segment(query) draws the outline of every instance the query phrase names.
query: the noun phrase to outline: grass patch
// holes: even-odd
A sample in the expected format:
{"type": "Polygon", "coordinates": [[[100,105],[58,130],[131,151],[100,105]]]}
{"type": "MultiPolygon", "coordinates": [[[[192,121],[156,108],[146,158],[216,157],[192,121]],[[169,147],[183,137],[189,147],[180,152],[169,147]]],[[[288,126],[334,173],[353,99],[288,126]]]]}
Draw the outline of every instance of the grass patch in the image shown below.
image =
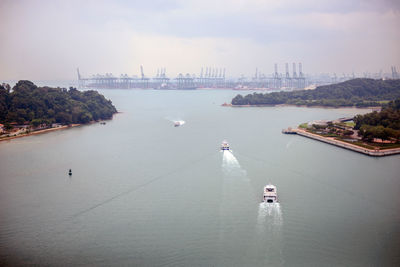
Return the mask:
{"type": "Polygon", "coordinates": [[[346,126],[351,127],[353,128],[355,125],[356,124],[352,121],[348,121],[350,122],[345,122],[345,124],[346,126]]]}
{"type": "Polygon", "coordinates": [[[390,100],[382,100],[380,101],[374,101],[381,104],[386,104],[390,102],[390,100]]]}
{"type": "Polygon", "coordinates": [[[400,144],[386,143],[372,143],[360,141],[351,142],[351,141],[344,140],[340,138],[335,138],[340,141],[355,145],[365,148],[369,149],[374,150],[378,148],[380,150],[391,149],[396,148],[400,148],[400,144]]]}
{"type": "Polygon", "coordinates": [[[400,148],[400,144],[392,143],[373,143],[374,146],[378,147],[382,150],[387,149],[400,148]]]}
{"type": "Polygon", "coordinates": [[[307,130],[307,132],[318,135],[324,137],[339,137],[341,136],[333,133],[317,133],[317,131],[309,130],[307,130]]]}
{"type": "Polygon", "coordinates": [[[337,140],[351,144],[361,147],[373,150],[375,149],[375,147],[367,144],[361,141],[351,142],[346,140],[340,139],[338,138],[337,140]]]}
{"type": "Polygon", "coordinates": [[[307,129],[308,127],[308,123],[303,123],[298,126],[300,128],[307,129]]]}

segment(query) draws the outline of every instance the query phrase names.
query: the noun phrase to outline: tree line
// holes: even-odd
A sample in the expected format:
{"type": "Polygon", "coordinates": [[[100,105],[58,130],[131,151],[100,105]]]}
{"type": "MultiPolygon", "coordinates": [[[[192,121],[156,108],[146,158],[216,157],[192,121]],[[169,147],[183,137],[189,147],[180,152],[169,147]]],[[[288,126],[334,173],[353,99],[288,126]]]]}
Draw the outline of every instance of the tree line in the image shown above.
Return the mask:
{"type": "Polygon", "coordinates": [[[62,88],[39,87],[30,81],[24,80],[20,80],[12,89],[6,84],[0,85],[0,123],[7,125],[14,123],[21,124],[29,124],[36,126],[43,124],[51,125],[53,123],[67,124],[80,123],[86,123],[93,121],[107,119],[111,118],[113,114],[117,112],[111,101],[107,99],[96,91],[79,91],[75,88],[70,87],[69,90],[62,88]]]}
{"type": "Polygon", "coordinates": [[[397,143],[400,142],[400,98],[392,101],[384,108],[379,112],[375,111],[364,115],[356,115],[354,118],[355,126],[353,128],[359,130],[359,135],[363,137],[364,140],[371,141],[375,138],[379,138],[383,140],[390,140],[394,139],[397,143]]]}
{"type": "Polygon", "coordinates": [[[372,106],[381,106],[383,101],[392,100],[400,98],[400,80],[378,80],[362,78],[358,78],[340,83],[330,85],[320,86],[313,90],[304,90],[287,92],[259,93],[255,93],[244,96],[239,94],[232,99],[232,105],[267,105],[288,104],[295,105],[318,106],[340,107],[349,106],[363,107],[372,106]]]}

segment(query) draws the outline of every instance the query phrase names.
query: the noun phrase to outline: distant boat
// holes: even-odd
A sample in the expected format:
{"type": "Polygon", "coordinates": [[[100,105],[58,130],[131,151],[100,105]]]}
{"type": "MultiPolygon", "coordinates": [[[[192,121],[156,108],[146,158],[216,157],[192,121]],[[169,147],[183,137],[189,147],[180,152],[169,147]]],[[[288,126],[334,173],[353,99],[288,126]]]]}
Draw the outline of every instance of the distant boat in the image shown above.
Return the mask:
{"type": "Polygon", "coordinates": [[[69,173],[68,173],[70,177],[72,175],[72,171],[73,170],[69,169],[69,173]]]}
{"type": "Polygon", "coordinates": [[[230,150],[228,142],[224,140],[221,145],[221,149],[222,151],[226,150],[230,150]]]}
{"type": "Polygon", "coordinates": [[[174,121],[174,127],[178,127],[184,124],[186,122],[181,120],[179,121],[174,121]]]}
{"type": "Polygon", "coordinates": [[[264,187],[263,196],[263,201],[267,203],[276,203],[278,202],[276,186],[272,185],[273,184],[269,184],[264,187]]]}
{"type": "Polygon", "coordinates": [[[100,122],[101,125],[105,125],[107,123],[103,121],[104,122],[100,122]]]}

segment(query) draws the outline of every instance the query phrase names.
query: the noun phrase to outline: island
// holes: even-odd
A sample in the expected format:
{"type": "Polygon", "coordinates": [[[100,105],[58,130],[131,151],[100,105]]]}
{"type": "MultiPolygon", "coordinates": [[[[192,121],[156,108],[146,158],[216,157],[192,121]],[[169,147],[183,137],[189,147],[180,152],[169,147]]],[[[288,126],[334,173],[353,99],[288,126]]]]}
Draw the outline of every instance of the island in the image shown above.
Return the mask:
{"type": "Polygon", "coordinates": [[[257,93],[249,94],[245,96],[237,95],[231,101],[231,106],[255,106],[278,105],[286,104],[287,105],[305,106],[312,107],[310,106],[339,107],[368,107],[381,106],[386,104],[390,101],[395,99],[400,98],[400,79],[392,80],[379,80],[363,78],[359,78],[331,85],[320,86],[312,90],[298,90],[287,92],[257,93]]]}
{"type": "Polygon", "coordinates": [[[364,115],[358,115],[348,118],[342,118],[332,121],[315,121],[301,124],[295,129],[289,128],[281,131],[286,134],[296,134],[313,139],[351,150],[371,156],[383,156],[396,154],[400,154],[400,98],[386,104],[384,108],[379,112],[375,111],[364,115]]]}
{"type": "Polygon", "coordinates": [[[0,140],[4,140],[12,138],[75,126],[112,118],[117,111],[112,102],[96,91],[92,90],[82,92],[72,87],[68,89],[62,88],[40,87],[36,86],[33,82],[25,80],[21,80],[12,88],[7,84],[0,85],[0,140]]]}

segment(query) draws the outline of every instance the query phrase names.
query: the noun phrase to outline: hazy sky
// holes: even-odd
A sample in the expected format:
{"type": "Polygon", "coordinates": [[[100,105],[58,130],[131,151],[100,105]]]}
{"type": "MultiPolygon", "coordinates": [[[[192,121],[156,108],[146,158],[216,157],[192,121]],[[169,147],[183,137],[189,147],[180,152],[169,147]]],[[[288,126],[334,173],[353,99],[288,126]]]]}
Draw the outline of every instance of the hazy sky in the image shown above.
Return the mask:
{"type": "Polygon", "coordinates": [[[380,71],[388,72],[393,64],[400,72],[400,1],[396,0],[203,0],[152,0],[129,1],[73,0],[69,1],[45,0],[0,0],[0,80],[13,79],[52,80],[59,79],[76,79],[76,68],[79,67],[83,75],[111,72],[116,75],[123,73],[139,75],[141,64],[147,76],[154,76],[158,67],[166,67],[168,76],[174,77],[179,73],[199,73],[202,66],[225,67],[229,76],[253,75],[256,67],[262,72],[269,74],[273,72],[274,62],[278,63],[280,71],[284,72],[284,63],[302,62],[304,73],[335,72],[339,74],[355,72],[359,73],[380,71]]]}

